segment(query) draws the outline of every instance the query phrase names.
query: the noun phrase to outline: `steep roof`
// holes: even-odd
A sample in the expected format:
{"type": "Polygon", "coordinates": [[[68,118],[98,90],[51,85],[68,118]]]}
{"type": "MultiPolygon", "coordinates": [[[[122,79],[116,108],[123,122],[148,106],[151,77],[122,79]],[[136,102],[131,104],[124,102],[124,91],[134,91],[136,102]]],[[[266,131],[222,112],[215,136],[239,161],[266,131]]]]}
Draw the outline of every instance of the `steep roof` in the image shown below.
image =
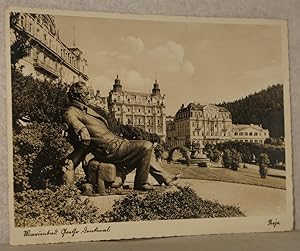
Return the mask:
{"type": "Polygon", "coordinates": [[[252,124],[233,124],[232,127],[233,129],[237,129],[241,130],[245,129],[250,128],[261,131],[264,130],[265,130],[265,129],[258,125],[252,124]]]}

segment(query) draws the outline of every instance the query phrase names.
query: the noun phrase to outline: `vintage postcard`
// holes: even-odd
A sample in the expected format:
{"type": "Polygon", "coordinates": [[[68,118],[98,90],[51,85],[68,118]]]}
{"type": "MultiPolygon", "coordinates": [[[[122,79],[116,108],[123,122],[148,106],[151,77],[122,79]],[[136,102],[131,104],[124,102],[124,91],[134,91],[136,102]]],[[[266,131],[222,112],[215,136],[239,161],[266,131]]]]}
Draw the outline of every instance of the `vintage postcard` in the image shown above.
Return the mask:
{"type": "Polygon", "coordinates": [[[293,213],[291,135],[288,60],[287,22],[279,20],[233,19],[132,15],[56,10],[10,8],[7,12],[7,73],[10,204],[10,241],[15,245],[192,235],[226,233],[288,231],[293,229],[293,213]]]}

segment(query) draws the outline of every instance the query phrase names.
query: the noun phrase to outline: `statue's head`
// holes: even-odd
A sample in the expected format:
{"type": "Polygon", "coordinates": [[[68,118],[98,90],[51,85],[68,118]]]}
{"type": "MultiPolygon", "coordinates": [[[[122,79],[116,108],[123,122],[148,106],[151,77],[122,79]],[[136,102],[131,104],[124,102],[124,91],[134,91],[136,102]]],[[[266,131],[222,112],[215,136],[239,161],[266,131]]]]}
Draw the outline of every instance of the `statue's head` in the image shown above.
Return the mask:
{"type": "Polygon", "coordinates": [[[85,82],[80,81],[71,85],[71,86],[68,92],[68,97],[70,101],[74,101],[75,100],[87,105],[88,105],[91,98],[89,90],[85,82]]]}

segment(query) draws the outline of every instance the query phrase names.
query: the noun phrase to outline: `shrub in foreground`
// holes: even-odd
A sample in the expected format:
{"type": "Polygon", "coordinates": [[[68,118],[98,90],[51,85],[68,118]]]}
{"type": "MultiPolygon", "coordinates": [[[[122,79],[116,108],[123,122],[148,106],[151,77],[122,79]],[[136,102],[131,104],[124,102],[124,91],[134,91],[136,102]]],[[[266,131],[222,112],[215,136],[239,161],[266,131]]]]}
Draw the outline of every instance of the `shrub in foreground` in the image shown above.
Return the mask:
{"type": "Polygon", "coordinates": [[[79,191],[76,186],[71,187],[61,186],[55,186],[40,190],[31,190],[15,193],[15,223],[16,227],[34,227],[43,226],[60,225],[77,224],[81,223],[83,224],[101,222],[101,216],[96,208],[91,204],[89,200],[81,200],[79,191]]]}
{"type": "Polygon", "coordinates": [[[111,222],[136,221],[159,220],[181,219],[196,218],[232,217],[245,216],[238,207],[219,204],[220,203],[201,199],[197,195],[194,190],[188,187],[178,187],[180,190],[173,192],[159,193],[155,191],[148,193],[145,197],[133,194],[117,202],[112,210],[105,214],[105,219],[111,222]]]}
{"type": "Polygon", "coordinates": [[[197,218],[232,217],[245,216],[238,207],[219,204],[219,203],[201,199],[197,195],[190,187],[179,187],[178,191],[162,193],[153,191],[144,196],[133,192],[125,197],[116,202],[112,209],[105,214],[101,214],[95,206],[87,199],[83,201],[76,186],[71,187],[61,186],[54,186],[43,190],[28,190],[21,192],[15,194],[15,223],[17,227],[28,227],[75,224],[134,221],[163,220],[197,218]]]}
{"type": "Polygon", "coordinates": [[[62,183],[62,176],[61,163],[71,149],[71,146],[61,134],[62,130],[61,124],[55,123],[32,123],[32,124],[20,129],[19,131],[14,133],[13,144],[14,151],[13,158],[14,182],[14,188],[16,193],[26,189],[36,189],[45,188],[50,184],[57,185],[62,183]]]}

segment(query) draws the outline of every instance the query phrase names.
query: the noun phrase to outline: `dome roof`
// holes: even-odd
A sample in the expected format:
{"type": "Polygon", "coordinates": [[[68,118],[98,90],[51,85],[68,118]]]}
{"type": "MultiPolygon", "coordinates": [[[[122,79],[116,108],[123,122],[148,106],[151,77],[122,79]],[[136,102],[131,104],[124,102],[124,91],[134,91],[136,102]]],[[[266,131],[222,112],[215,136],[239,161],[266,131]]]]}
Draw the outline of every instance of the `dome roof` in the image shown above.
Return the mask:
{"type": "Polygon", "coordinates": [[[39,19],[41,23],[41,24],[46,26],[51,34],[53,35],[57,35],[57,30],[55,22],[55,19],[53,15],[45,14],[41,14],[39,15],[39,19]]]}

